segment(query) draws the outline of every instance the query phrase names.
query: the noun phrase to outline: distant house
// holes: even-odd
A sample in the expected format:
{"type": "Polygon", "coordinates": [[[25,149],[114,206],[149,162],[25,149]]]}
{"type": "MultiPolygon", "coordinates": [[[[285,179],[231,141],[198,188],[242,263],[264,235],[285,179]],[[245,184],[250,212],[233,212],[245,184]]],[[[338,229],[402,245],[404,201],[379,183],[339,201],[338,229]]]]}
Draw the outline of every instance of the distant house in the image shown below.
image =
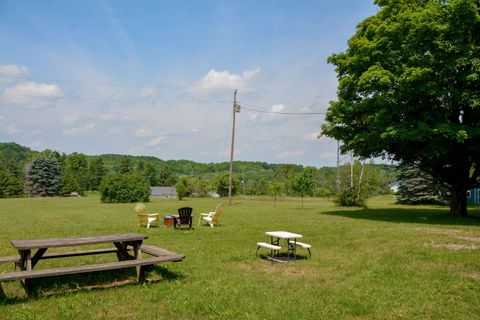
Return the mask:
{"type": "Polygon", "coordinates": [[[150,190],[150,196],[158,198],[175,198],[177,197],[176,188],[174,187],[151,187],[150,190]]]}
{"type": "Polygon", "coordinates": [[[469,190],[467,192],[467,205],[480,205],[480,188],[473,188],[469,190]]]}

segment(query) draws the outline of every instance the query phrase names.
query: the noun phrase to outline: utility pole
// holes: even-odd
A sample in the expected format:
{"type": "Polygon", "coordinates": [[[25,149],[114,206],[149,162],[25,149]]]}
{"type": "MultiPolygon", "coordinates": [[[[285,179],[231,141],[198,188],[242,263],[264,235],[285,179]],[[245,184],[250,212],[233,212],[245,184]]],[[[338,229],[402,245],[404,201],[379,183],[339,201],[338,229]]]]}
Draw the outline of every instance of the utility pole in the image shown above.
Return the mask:
{"type": "Polygon", "coordinates": [[[340,192],[340,173],[339,169],[340,157],[340,147],[339,149],[340,143],[338,139],[337,142],[337,151],[336,168],[336,190],[338,195],[340,192]]]}
{"type": "Polygon", "coordinates": [[[233,170],[233,162],[234,148],[235,126],[235,115],[240,112],[240,105],[237,104],[236,95],[237,97],[237,89],[235,89],[234,94],[232,113],[232,139],[231,143],[230,164],[229,183],[228,204],[230,206],[231,206],[232,200],[232,190],[233,170]]]}

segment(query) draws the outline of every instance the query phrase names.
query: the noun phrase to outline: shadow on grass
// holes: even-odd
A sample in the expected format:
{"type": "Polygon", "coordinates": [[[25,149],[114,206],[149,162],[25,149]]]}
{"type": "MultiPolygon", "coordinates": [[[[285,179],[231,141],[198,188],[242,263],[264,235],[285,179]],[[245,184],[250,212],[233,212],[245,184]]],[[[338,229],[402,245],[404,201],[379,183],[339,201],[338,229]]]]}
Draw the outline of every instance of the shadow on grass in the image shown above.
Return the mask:
{"type": "Polygon", "coordinates": [[[348,210],[340,210],[324,212],[320,212],[320,214],[350,218],[355,219],[371,220],[388,222],[401,223],[433,224],[438,225],[459,225],[480,226],[480,210],[477,208],[468,210],[469,218],[458,218],[451,215],[448,208],[443,209],[407,208],[409,209],[399,208],[394,209],[370,209],[348,210]]]}
{"type": "MultiPolygon", "coordinates": [[[[33,290],[29,296],[17,297],[11,297],[7,296],[4,290],[0,290],[0,305],[14,304],[24,302],[28,300],[75,293],[82,291],[98,290],[102,290],[131,285],[138,285],[136,278],[136,271],[133,267],[132,269],[124,269],[72,275],[67,275],[32,279],[32,284],[33,290]]],[[[161,266],[156,265],[146,269],[146,276],[145,283],[155,283],[163,281],[170,281],[184,278],[183,275],[172,272],[166,268],[161,266]]]]}

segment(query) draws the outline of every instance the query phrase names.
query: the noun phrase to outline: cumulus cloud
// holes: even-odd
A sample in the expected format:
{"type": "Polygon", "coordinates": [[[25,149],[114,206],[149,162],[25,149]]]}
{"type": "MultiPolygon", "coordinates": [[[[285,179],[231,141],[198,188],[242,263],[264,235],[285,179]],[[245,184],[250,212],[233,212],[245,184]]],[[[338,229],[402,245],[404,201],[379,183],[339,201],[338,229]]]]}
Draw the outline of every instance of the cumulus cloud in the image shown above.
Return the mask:
{"type": "Polygon", "coordinates": [[[71,136],[77,135],[81,135],[92,131],[95,129],[96,125],[96,123],[88,123],[84,125],[76,127],[68,128],[63,130],[64,135],[71,136]]]}
{"type": "Polygon", "coordinates": [[[151,147],[159,145],[162,141],[166,139],[166,137],[164,136],[160,136],[147,142],[145,145],[151,147]]]}
{"type": "Polygon", "coordinates": [[[237,89],[248,90],[250,81],[256,76],[260,73],[260,68],[258,67],[252,70],[247,70],[240,74],[235,74],[231,73],[227,70],[221,71],[216,71],[215,69],[211,69],[208,73],[190,88],[190,91],[197,92],[206,92],[222,90],[227,89],[237,89]]]}
{"type": "Polygon", "coordinates": [[[26,107],[37,108],[45,106],[52,102],[51,99],[61,97],[63,94],[62,90],[55,84],[48,84],[38,83],[27,81],[18,84],[12,87],[5,88],[3,100],[7,103],[21,105],[26,107]]]}
{"type": "MultiPolygon", "coordinates": [[[[275,113],[277,113],[284,112],[285,106],[282,104],[275,104],[274,106],[273,104],[269,111],[275,113]]],[[[280,116],[278,114],[274,114],[270,113],[265,115],[265,119],[269,120],[274,119],[280,116]]]]}
{"type": "Polygon", "coordinates": [[[139,128],[141,129],[137,129],[134,134],[137,137],[144,137],[151,136],[152,134],[152,130],[148,128],[139,128]]]}
{"type": "Polygon", "coordinates": [[[7,133],[10,134],[15,134],[19,132],[19,131],[15,126],[11,125],[7,127],[7,133]]]}
{"type": "Polygon", "coordinates": [[[59,87],[55,84],[49,84],[37,83],[28,81],[19,84],[13,87],[7,88],[5,90],[5,94],[10,95],[27,95],[43,97],[59,97],[63,95],[63,94],[59,87]]]}
{"type": "Polygon", "coordinates": [[[287,159],[301,157],[305,155],[305,152],[300,150],[291,150],[289,151],[285,151],[275,156],[277,157],[274,158],[281,159],[287,159]]]}
{"type": "Polygon", "coordinates": [[[70,124],[75,122],[79,120],[79,117],[76,115],[67,115],[61,118],[61,122],[65,124],[70,124]]]}
{"type": "Polygon", "coordinates": [[[9,64],[7,65],[0,65],[0,82],[7,82],[15,80],[15,78],[17,78],[25,75],[28,74],[28,69],[24,66],[18,66],[13,64],[9,64]]]}

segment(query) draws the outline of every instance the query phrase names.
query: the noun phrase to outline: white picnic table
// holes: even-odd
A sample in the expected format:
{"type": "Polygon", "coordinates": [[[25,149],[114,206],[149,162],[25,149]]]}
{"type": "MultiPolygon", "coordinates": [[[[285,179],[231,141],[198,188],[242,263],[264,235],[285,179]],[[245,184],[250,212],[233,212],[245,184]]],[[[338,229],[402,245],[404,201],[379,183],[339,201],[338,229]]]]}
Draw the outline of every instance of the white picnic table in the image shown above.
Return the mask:
{"type": "Polygon", "coordinates": [[[303,235],[290,232],[286,231],[267,231],[269,232],[265,232],[265,234],[271,237],[271,244],[279,246],[280,239],[286,239],[287,245],[287,259],[289,259],[289,256],[291,250],[294,256],[294,259],[296,259],[296,240],[301,238],[304,236],[303,235]],[[291,245],[290,240],[293,240],[294,245],[291,245]]]}

